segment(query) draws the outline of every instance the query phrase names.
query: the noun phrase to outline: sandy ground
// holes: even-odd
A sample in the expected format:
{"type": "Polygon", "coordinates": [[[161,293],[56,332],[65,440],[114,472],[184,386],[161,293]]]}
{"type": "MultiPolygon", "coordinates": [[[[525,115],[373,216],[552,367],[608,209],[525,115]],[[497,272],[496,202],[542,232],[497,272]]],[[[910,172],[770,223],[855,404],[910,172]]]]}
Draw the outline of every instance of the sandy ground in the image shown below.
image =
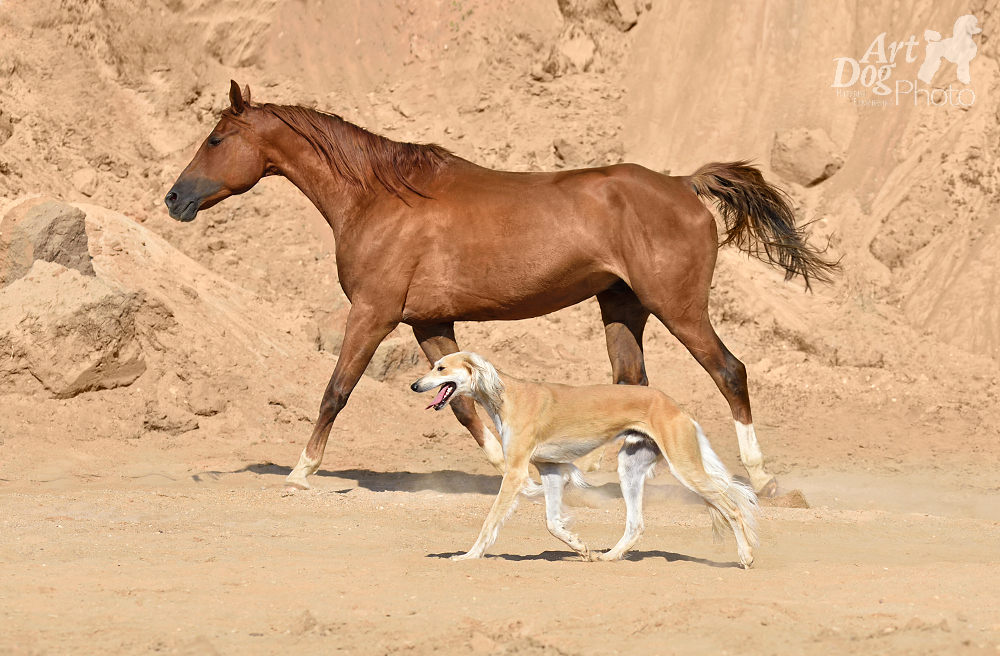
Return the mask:
{"type": "MultiPolygon", "coordinates": [[[[82,210],[96,278],[42,266],[0,293],[0,654],[261,654],[298,649],[311,653],[387,654],[1000,653],[1000,384],[996,246],[1000,241],[997,2],[897,3],[854,12],[838,5],[705,2],[636,2],[633,27],[626,2],[502,0],[343,2],[162,0],[4,0],[0,5],[0,221],[40,193],[82,210]],[[835,283],[804,295],[801,284],[728,249],[721,251],[709,311],[724,343],[747,365],[757,436],[784,495],[762,508],[762,543],[751,571],[737,569],[734,543],[712,544],[707,512],[663,472],[648,487],[645,536],[626,562],[579,563],[545,530],[541,505],[524,500],[486,560],[457,563],[446,558],[471,546],[500,481],[450,412],[430,413],[408,387],[425,366],[404,359],[383,378],[364,377],[335,425],[323,466],[308,491],[283,496],[281,486],[307,439],[336,356],[320,348],[331,317],[344,309],[330,229],[288,182],[272,178],[181,225],[168,219],[161,200],[224,109],[231,77],[251,85],[255,100],[301,104],[338,114],[393,139],[436,142],[481,165],[517,171],[554,170],[632,161],[680,175],[709,160],[755,158],[768,179],[787,189],[815,244],[844,264],[835,283]],[[947,32],[955,17],[972,11],[983,28],[972,70],[976,106],[858,108],[828,88],[834,57],[860,57],[874,36],[947,32]],[[44,371],[85,357],[91,313],[74,302],[96,287],[131,298],[137,319],[119,338],[146,368],[126,385],[58,399],[44,371]],[[821,182],[803,176],[818,162],[837,170],[821,182]],[[826,150],[795,152],[804,131],[826,150]],[[30,333],[30,314],[49,330],[30,333]]],[[[578,384],[608,382],[610,374],[597,304],[592,300],[539,319],[457,326],[459,343],[522,377],[578,384]]],[[[729,409],[709,378],[663,326],[651,320],[644,339],[649,378],[699,420],[727,467],[742,475],[729,409]]],[[[577,532],[594,548],[610,547],[623,530],[624,512],[610,451],[588,489],[569,495],[577,532]]],[[[933,83],[954,83],[955,68],[945,64],[933,83]]],[[[901,64],[894,74],[913,77],[918,63],[901,64]]]]}
{"type": "MultiPolygon", "coordinates": [[[[996,554],[1000,525],[994,521],[885,510],[880,503],[849,511],[844,504],[811,509],[769,507],[764,510],[761,547],[753,570],[739,569],[733,543],[711,544],[707,513],[661,476],[650,486],[644,539],[625,562],[581,563],[545,531],[542,505],[523,502],[485,561],[457,563],[446,559],[472,544],[499,478],[451,470],[420,474],[358,470],[322,472],[312,491],[282,498],[278,492],[287,468],[254,465],[233,472],[201,472],[172,480],[164,474],[7,486],[1,501],[4,579],[0,600],[6,653],[180,653],[184,654],[273,653],[290,649],[359,654],[416,653],[610,654],[763,653],[997,653],[1000,636],[996,554]]],[[[571,499],[577,528],[590,545],[611,546],[623,526],[623,505],[603,487],[571,499]]],[[[900,491],[908,482],[890,481],[900,491]]]]}

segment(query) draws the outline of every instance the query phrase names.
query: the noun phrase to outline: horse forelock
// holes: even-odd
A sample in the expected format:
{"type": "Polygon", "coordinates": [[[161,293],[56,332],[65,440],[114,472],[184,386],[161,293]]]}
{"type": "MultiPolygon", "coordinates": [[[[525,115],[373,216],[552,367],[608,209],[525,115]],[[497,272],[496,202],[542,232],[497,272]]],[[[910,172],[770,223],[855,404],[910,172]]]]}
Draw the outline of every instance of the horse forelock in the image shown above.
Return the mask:
{"type": "Polygon", "coordinates": [[[275,117],[309,142],[314,149],[332,169],[350,184],[363,191],[372,191],[379,186],[401,199],[409,192],[426,198],[425,193],[416,187],[413,179],[416,174],[434,172],[451,153],[436,144],[420,144],[397,142],[372,133],[335,115],[300,106],[268,104],[253,106],[275,117]]]}

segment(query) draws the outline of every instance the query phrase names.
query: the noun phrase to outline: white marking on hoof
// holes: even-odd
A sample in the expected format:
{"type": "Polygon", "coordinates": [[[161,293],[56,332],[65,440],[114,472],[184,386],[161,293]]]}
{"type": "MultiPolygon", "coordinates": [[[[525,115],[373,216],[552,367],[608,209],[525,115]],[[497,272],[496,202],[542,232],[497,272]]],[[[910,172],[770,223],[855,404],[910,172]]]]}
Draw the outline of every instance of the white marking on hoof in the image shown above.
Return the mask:
{"type": "Polygon", "coordinates": [[[285,490],[297,489],[302,490],[309,490],[310,486],[306,479],[307,476],[316,472],[320,465],[322,459],[315,459],[308,457],[305,448],[300,456],[298,463],[286,479],[285,490]]]}
{"type": "MultiPolygon", "coordinates": [[[[753,424],[744,424],[735,420],[735,425],[739,444],[741,460],[749,476],[754,491],[760,492],[774,481],[774,477],[767,473],[764,467],[764,460],[755,432],[753,424]]],[[[776,492],[776,483],[774,483],[776,492]]]]}

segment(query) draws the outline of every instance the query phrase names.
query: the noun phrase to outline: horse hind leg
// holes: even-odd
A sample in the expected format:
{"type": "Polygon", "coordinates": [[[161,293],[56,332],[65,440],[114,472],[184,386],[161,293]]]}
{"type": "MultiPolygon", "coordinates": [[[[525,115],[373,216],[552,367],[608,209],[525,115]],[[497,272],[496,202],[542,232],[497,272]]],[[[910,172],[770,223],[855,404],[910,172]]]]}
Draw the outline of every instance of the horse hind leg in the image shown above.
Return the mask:
{"type": "Polygon", "coordinates": [[[642,506],[645,480],[651,474],[656,463],[660,456],[660,450],[654,442],[647,437],[638,435],[630,435],[620,450],[618,457],[619,461],[618,472],[627,513],[625,531],[618,543],[607,552],[596,556],[597,560],[609,561],[621,559],[638,541],[644,530],[644,524],[642,506]]]}
{"type": "MultiPolygon", "coordinates": [[[[499,441],[492,431],[479,418],[472,400],[464,396],[453,399],[450,405],[457,419],[472,435],[492,465],[502,474],[507,470],[504,455],[499,441]]],[[[414,334],[425,355],[432,364],[444,356],[460,350],[455,339],[453,322],[426,327],[414,327],[414,334]]]]}
{"type": "MultiPolygon", "coordinates": [[[[642,342],[643,333],[650,313],[640,302],[633,291],[622,280],[597,295],[605,328],[605,335],[614,384],[649,385],[645,369],[642,342]]],[[[581,470],[586,472],[597,471],[607,447],[601,447],[575,462],[581,470]]]]}
{"type": "Polygon", "coordinates": [[[682,343],[709,374],[728,402],[733,416],[739,444],[741,462],[745,467],[754,491],[761,497],[775,496],[778,488],[776,480],[764,467],[764,458],[754,431],[745,366],[729,351],[715,332],[708,315],[707,300],[704,308],[698,314],[672,314],[669,308],[656,314],[678,340],[682,343]]]}

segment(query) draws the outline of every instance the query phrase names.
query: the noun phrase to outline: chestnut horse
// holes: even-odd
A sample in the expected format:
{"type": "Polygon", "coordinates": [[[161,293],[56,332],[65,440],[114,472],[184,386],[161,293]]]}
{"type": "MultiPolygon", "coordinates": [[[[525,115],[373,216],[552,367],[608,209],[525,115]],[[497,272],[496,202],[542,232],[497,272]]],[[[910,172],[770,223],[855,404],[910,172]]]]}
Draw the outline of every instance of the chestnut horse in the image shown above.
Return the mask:
{"type": "MultiPolygon", "coordinates": [[[[400,323],[409,324],[430,362],[459,350],[453,329],[456,321],[516,320],[547,314],[596,296],[601,310],[615,383],[647,385],[642,346],[643,327],[653,313],[707,370],[730,405],[737,429],[741,459],[758,494],[773,494],[777,484],[767,472],[753,428],[745,366],[725,348],[709,321],[708,299],[719,246],[716,220],[701,199],[715,199],[727,229],[724,241],[806,279],[828,280],[833,264],[824,261],[797,227],[786,196],[745,162],[706,164],[690,176],[670,177],[633,164],[548,173],[515,173],[484,169],[437,146],[393,142],[332,115],[301,107],[251,103],[250,90],[231,83],[229,107],[164,199],[172,217],[185,222],[229,196],[249,191],[265,175],[284,175],[312,201],[333,229],[340,282],[351,306],[340,356],[323,397],[314,431],[286,485],[306,489],[308,476],[319,468],[332,426],[381,341],[400,323]]],[[[470,400],[453,401],[453,411],[501,473],[505,468],[501,446],[480,420],[470,400]]]]}

